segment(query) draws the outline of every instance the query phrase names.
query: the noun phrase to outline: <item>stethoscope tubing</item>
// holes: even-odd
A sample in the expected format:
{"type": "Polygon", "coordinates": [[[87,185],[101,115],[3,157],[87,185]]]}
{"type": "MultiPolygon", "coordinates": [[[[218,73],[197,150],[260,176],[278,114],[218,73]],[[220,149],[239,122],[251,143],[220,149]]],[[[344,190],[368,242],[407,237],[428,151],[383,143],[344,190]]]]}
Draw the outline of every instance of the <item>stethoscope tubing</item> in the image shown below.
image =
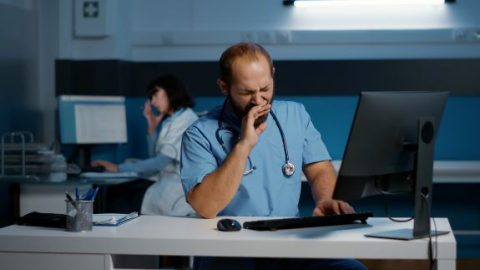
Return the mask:
{"type": "MultiPolygon", "coordinates": [[[[283,144],[285,157],[285,162],[282,166],[282,171],[284,175],[288,177],[294,174],[295,170],[295,166],[289,160],[289,156],[287,142],[282,128],[279,121],[274,112],[270,109],[270,114],[271,114],[275,122],[280,133],[283,144]]],[[[226,108],[226,103],[228,99],[226,99],[223,105],[220,116],[218,120],[218,127],[216,131],[216,136],[217,140],[227,154],[229,152],[223,140],[220,135],[221,130],[226,130],[231,133],[235,135],[236,132],[232,129],[222,126],[222,122],[225,106],[226,108]]],[[[257,168],[253,165],[249,156],[248,159],[250,169],[244,172],[244,176],[252,172],[257,168]]]]}

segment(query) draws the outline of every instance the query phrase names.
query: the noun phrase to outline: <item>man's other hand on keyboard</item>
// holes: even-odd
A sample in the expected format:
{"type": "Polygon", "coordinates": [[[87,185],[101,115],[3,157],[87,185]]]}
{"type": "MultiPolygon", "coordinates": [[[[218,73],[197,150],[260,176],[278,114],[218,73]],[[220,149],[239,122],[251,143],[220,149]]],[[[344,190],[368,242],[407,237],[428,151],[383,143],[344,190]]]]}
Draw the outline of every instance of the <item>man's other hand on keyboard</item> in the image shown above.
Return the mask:
{"type": "Polygon", "coordinates": [[[355,212],[352,206],[346,202],[338,200],[331,199],[327,199],[325,200],[321,200],[317,203],[315,208],[313,211],[312,215],[315,216],[322,216],[332,214],[348,214],[355,213],[355,212]]]}

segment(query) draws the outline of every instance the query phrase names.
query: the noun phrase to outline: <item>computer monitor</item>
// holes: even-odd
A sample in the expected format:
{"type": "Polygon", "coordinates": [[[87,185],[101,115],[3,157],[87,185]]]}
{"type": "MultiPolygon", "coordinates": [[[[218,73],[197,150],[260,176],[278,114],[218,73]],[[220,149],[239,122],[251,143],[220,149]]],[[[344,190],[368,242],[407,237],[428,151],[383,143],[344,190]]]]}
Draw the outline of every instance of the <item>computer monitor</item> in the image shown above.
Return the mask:
{"type": "Polygon", "coordinates": [[[334,193],[334,198],[349,201],[379,194],[395,194],[407,192],[414,195],[414,226],[412,230],[391,231],[367,236],[401,239],[409,239],[420,238],[435,234],[449,233],[430,230],[430,213],[432,197],[432,187],[434,152],[434,145],[448,95],[448,92],[361,92],[339,173],[334,193]]]}
{"type": "Polygon", "coordinates": [[[106,144],[127,143],[128,139],[127,134],[127,127],[125,97],[121,96],[91,96],[69,95],[61,95],[57,97],[58,105],[58,113],[60,141],[63,144],[68,144],[79,145],[80,151],[81,165],[88,165],[90,156],[90,146],[96,144],[106,144]]]}
{"type": "Polygon", "coordinates": [[[125,98],[118,96],[84,96],[62,95],[58,97],[59,124],[61,144],[96,144],[123,143],[127,143],[127,130],[126,113],[125,98]]]}

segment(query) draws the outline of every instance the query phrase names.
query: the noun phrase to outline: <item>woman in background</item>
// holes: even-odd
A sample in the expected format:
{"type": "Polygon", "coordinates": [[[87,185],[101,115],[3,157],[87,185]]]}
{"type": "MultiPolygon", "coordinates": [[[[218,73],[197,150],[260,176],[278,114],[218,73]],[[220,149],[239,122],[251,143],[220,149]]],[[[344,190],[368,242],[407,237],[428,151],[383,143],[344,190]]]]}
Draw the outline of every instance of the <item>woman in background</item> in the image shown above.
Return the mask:
{"type": "Polygon", "coordinates": [[[186,202],[179,175],[180,169],[180,149],[183,132],[199,118],[191,108],[195,105],[193,99],[189,94],[185,85],[180,79],[173,75],[162,75],[149,84],[147,91],[149,99],[145,103],[143,114],[148,124],[147,139],[150,158],[132,163],[115,164],[104,160],[97,160],[92,162],[92,166],[101,166],[111,172],[138,172],[150,175],[149,180],[141,179],[124,184],[109,186],[106,193],[106,210],[112,212],[127,213],[140,210],[140,214],[150,214],[184,216],[195,213],[186,202]],[[159,116],[153,112],[152,106],[158,110],[159,116]],[[159,134],[157,129],[160,125],[159,134]]]}

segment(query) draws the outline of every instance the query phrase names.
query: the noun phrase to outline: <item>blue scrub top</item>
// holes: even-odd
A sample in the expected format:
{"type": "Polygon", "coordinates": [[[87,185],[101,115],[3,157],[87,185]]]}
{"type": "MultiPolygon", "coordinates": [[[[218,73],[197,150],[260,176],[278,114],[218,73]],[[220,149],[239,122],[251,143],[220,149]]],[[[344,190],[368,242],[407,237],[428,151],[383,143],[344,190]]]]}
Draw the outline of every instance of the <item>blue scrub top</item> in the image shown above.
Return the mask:
{"type": "MultiPolygon", "coordinates": [[[[267,119],[268,127],[261,135],[257,144],[251,151],[250,156],[252,163],[256,168],[253,172],[243,177],[241,184],[235,196],[228,206],[220,212],[218,216],[297,216],[301,187],[302,166],[307,164],[331,159],[318,131],[314,127],[307,112],[302,104],[286,101],[274,101],[271,109],[277,117],[285,135],[290,161],[296,168],[295,173],[289,177],[285,176],[282,171],[282,167],[285,163],[285,153],[280,131],[271,114],[267,119]]],[[[216,137],[216,132],[219,127],[218,122],[222,107],[217,107],[187,129],[183,136],[181,152],[181,178],[185,194],[202,181],[204,177],[221,165],[227,154],[216,137]]],[[[225,109],[221,125],[234,133],[221,130],[222,137],[229,151],[238,138],[240,127],[240,120],[232,111],[225,109]]],[[[248,161],[245,170],[249,169],[248,161]]]]}

